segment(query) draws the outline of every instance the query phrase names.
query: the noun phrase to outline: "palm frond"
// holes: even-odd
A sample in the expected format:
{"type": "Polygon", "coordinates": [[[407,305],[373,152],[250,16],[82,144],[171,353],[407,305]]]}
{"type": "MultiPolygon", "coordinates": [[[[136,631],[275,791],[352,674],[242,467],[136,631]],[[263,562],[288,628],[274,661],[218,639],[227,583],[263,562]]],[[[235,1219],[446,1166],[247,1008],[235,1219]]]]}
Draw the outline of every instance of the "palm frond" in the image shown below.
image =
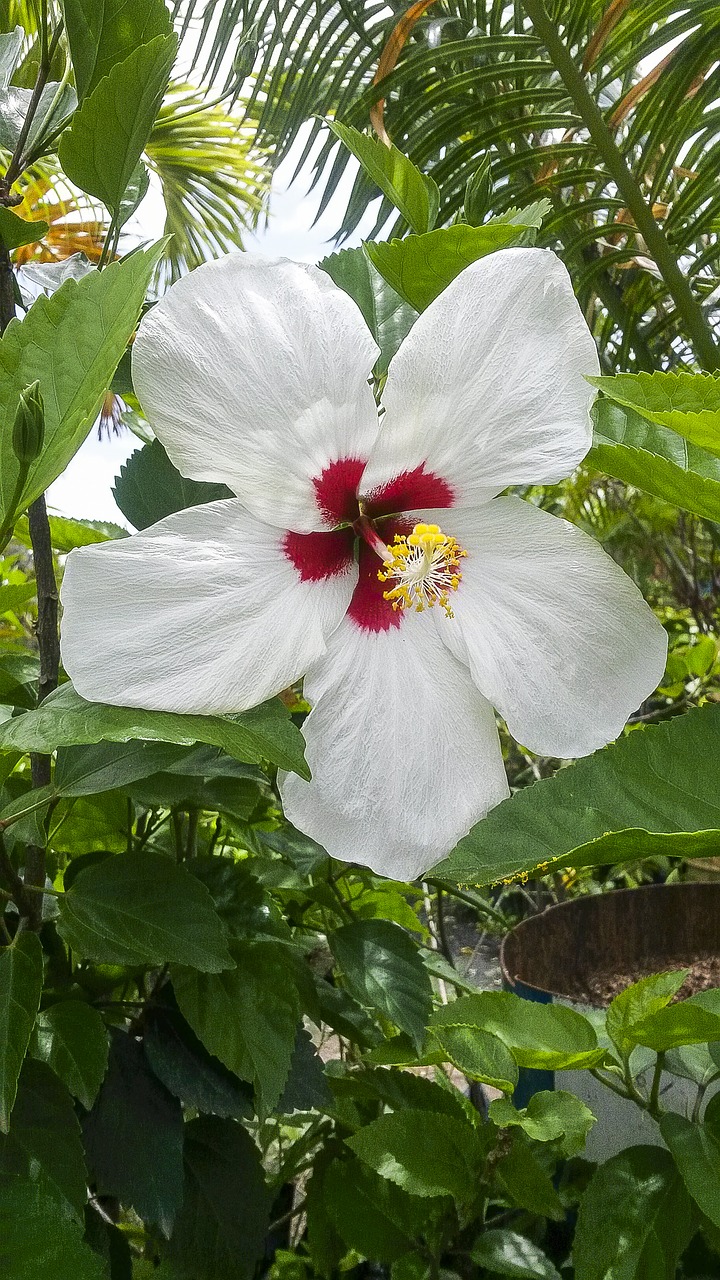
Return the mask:
{"type": "Polygon", "coordinates": [[[242,245],[242,234],[256,225],[269,197],[270,171],[267,155],[254,144],[254,127],[237,113],[229,112],[221,103],[205,106],[205,92],[187,83],[174,83],[168,91],[146,149],[146,160],[161,182],[166,211],[165,231],[173,236],[167,252],[168,275],[173,279],[200,263],[242,245]]]}

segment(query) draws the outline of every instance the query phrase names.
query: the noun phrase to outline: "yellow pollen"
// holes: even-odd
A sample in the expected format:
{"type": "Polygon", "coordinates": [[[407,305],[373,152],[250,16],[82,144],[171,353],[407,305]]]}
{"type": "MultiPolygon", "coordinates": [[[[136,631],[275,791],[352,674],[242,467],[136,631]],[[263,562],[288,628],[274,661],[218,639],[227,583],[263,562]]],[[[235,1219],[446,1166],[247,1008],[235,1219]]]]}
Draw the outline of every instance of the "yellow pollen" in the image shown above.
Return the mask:
{"type": "Polygon", "coordinates": [[[394,610],[412,608],[419,613],[438,604],[451,619],[454,615],[448,599],[451,592],[457,590],[462,578],[459,568],[459,561],[468,554],[455,539],[443,533],[438,525],[418,523],[409,535],[396,535],[390,548],[390,558],[384,561],[383,569],[377,573],[381,583],[394,580],[396,584],[383,593],[385,599],[391,602],[394,610]]]}

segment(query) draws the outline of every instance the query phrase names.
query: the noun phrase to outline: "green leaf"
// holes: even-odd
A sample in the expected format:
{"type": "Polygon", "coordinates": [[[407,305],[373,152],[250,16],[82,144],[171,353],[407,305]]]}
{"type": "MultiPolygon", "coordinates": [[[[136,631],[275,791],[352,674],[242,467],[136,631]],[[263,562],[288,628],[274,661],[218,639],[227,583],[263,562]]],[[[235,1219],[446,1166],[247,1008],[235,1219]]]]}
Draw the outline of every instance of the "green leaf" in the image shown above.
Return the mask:
{"type": "Polygon", "coordinates": [[[57,1280],[106,1280],[106,1274],[101,1260],[84,1241],[82,1226],[69,1216],[43,1184],[11,1176],[0,1181],[0,1272],[5,1280],[40,1280],[43,1276],[57,1280]]]}
{"type": "Polygon", "coordinates": [[[0,240],[7,250],[11,250],[29,244],[35,243],[43,239],[49,229],[49,224],[41,220],[29,221],[20,217],[10,209],[3,206],[0,209],[0,240]]]}
{"type": "Polygon", "coordinates": [[[515,1130],[510,1151],[497,1162],[494,1172],[496,1182],[503,1196],[508,1199],[512,1206],[561,1222],[565,1216],[564,1207],[548,1173],[535,1156],[523,1134],[515,1130]]]}
{"type": "Polygon", "coordinates": [[[62,6],[69,42],[78,96],[82,100],[105,75],[109,74],[115,64],[121,62],[139,46],[148,43],[156,36],[170,34],[172,29],[168,12],[163,0],[62,0],[62,6]]]}
{"type": "Polygon", "coordinates": [[[638,1042],[634,1035],[636,1024],[664,1008],[677,993],[688,975],[689,969],[661,973],[644,978],[629,987],[614,998],[608,1008],[606,1018],[606,1030],[621,1055],[627,1055],[638,1042]]]}
{"type": "Polygon", "coordinates": [[[176,961],[213,974],[232,965],[224,929],[206,888],[184,868],[159,855],[143,852],[117,855],[82,871],[59,902],[60,910],[58,929],[66,943],[81,957],[102,963],[160,965],[168,961],[176,961]]]}
{"type": "Polygon", "coordinates": [[[720,522],[720,462],[705,450],[686,441],[668,428],[651,423],[630,408],[624,408],[606,399],[599,399],[592,409],[594,428],[593,447],[586,459],[586,463],[635,487],[702,517],[720,522]]]}
{"type": "Polygon", "coordinates": [[[669,1153],[658,1146],[636,1146],[623,1151],[598,1168],[581,1201],[573,1249],[576,1280],[675,1280],[677,1262],[695,1229],[692,1206],[669,1153]]]}
{"type": "Polygon", "coordinates": [[[234,1121],[202,1116],[188,1123],[185,1134],[185,1186],[183,1202],[170,1243],[169,1252],[172,1259],[173,1275],[180,1280],[252,1280],[256,1263],[263,1255],[271,1202],[264,1178],[259,1150],[245,1129],[234,1121]]]}
{"type": "Polygon", "coordinates": [[[26,931],[17,934],[12,944],[0,950],[0,1133],[8,1133],[21,1068],[30,1039],[43,987],[43,952],[37,935],[26,931]]]}
{"type": "Polygon", "coordinates": [[[512,1092],[518,1081],[518,1065],[501,1039],[475,1027],[460,1024],[431,1027],[431,1040],[439,1045],[445,1058],[449,1061],[469,1079],[481,1081],[505,1092],[512,1092]]]}
{"type": "Polygon", "coordinates": [[[425,1110],[406,1109],[379,1117],[345,1141],[351,1150],[377,1173],[393,1182],[412,1195],[430,1197],[449,1194],[462,1203],[466,1203],[474,1197],[489,1143],[489,1135],[453,1117],[425,1110]]]}
{"type": "Polygon", "coordinates": [[[309,1032],[302,1025],[297,1032],[288,1077],[276,1108],[279,1113],[288,1115],[295,1111],[304,1112],[327,1109],[332,1103],[332,1097],[324,1073],[322,1060],[314,1046],[309,1032]]]}
{"type": "Polygon", "coordinates": [[[655,726],[641,727],[609,747],[558,772],[555,776],[518,791],[475,826],[433,874],[462,883],[487,884],[515,874],[568,865],[579,867],[616,863],[654,855],[707,856],[717,852],[720,824],[720,803],[717,798],[715,762],[720,751],[720,706],[709,704],[655,726]]]}
{"type": "MultiPolygon", "coordinates": [[[[127,848],[127,802],[120,792],[107,792],[85,798],[62,799],[53,807],[48,824],[48,844],[59,852],[64,852],[73,857],[100,849],[108,852],[121,853],[127,848]]],[[[41,792],[32,792],[26,799],[40,799],[41,792]]]]}
{"type": "Polygon", "coordinates": [[[560,1274],[550,1260],[539,1247],[526,1237],[508,1229],[490,1229],[484,1231],[472,1248],[471,1255],[473,1261],[494,1274],[511,1277],[515,1280],[561,1280],[560,1274]]]}
{"type": "Polygon", "coordinates": [[[149,250],[136,252],[122,262],[113,263],[101,272],[94,271],[80,280],[67,280],[51,297],[41,296],[33,304],[22,321],[13,319],[0,340],[0,485],[0,526],[10,526],[15,516],[44,491],[66,467],[93,424],[117,364],[135,328],[144,296],[163,248],[162,243],[149,250]],[[31,465],[19,499],[14,501],[20,467],[12,447],[12,426],[21,391],[38,379],[45,409],[45,445],[37,461],[31,465]]]}
{"type": "Polygon", "coordinates": [[[41,1182],[63,1207],[66,1213],[70,1210],[81,1220],[86,1199],[87,1178],[80,1129],[71,1097],[66,1088],[47,1065],[29,1058],[23,1064],[16,1101],[11,1120],[9,1135],[0,1138],[0,1173],[18,1174],[41,1182]]]}
{"type": "Polygon", "coordinates": [[[148,1008],[145,1022],[144,1047],[147,1059],[154,1073],[170,1092],[186,1105],[202,1113],[218,1115],[222,1118],[247,1119],[253,1115],[252,1092],[250,1087],[227,1069],[219,1059],[210,1055],[170,999],[171,991],[165,990],[162,1007],[148,1008]]]}
{"type": "Polygon", "coordinates": [[[716,456],[720,456],[720,379],[710,374],[656,370],[651,372],[587,378],[611,400],[635,410],[645,419],[675,432],[693,444],[707,450],[716,456]]]}
{"type": "Polygon", "coordinates": [[[35,1058],[47,1064],[86,1109],[90,1109],[96,1097],[106,1071],[108,1059],[108,1043],[107,1034],[102,1018],[96,1010],[79,1000],[67,1000],[53,1005],[39,1013],[30,1050],[35,1058]]]}
{"type": "Polygon", "coordinates": [[[352,127],[333,120],[326,120],[327,125],[359,161],[365,172],[399,211],[410,228],[419,235],[432,231],[436,221],[439,205],[439,190],[433,179],[423,173],[393,145],[389,146],[377,139],[361,133],[352,127]]]}
{"type": "Polygon", "coordinates": [[[136,529],[143,530],[172,513],[194,506],[234,496],[226,486],[186,479],[172,464],[165,450],[157,439],[133,453],[121,468],[112,492],[121,511],[136,529]]]}
{"type": "Polygon", "coordinates": [[[393,1262],[413,1248],[415,1238],[423,1233],[427,1206],[416,1197],[410,1196],[395,1183],[381,1176],[359,1160],[334,1160],[325,1172],[323,1187],[325,1208],[336,1230],[348,1248],[354,1249],[364,1256],[383,1263],[393,1262]]]}
{"type": "Polygon", "coordinates": [[[7,88],[18,65],[22,56],[23,45],[26,37],[24,28],[20,25],[16,25],[11,31],[0,33],[0,88],[7,88]]]}
{"type": "Polygon", "coordinates": [[[109,741],[129,742],[137,739],[190,746],[203,743],[219,747],[239,761],[254,763],[269,761],[309,779],[310,775],[304,760],[304,742],[288,711],[277,698],[236,716],[203,716],[147,711],[88,702],[79,696],[70,684],[65,684],[48,697],[38,709],[0,725],[0,749],[10,750],[50,752],[60,747],[109,741]]]}
{"type": "Polygon", "coordinates": [[[507,1098],[496,1099],[491,1102],[488,1116],[499,1128],[518,1126],[533,1140],[543,1142],[562,1140],[560,1147],[564,1155],[571,1156],[580,1153],[584,1148],[587,1135],[595,1122],[595,1117],[586,1105],[573,1094],[563,1090],[539,1091],[531,1097],[527,1107],[518,1111],[507,1098]]]}
{"type": "Polygon", "coordinates": [[[57,794],[70,797],[93,795],[122,787],[174,764],[186,753],[185,749],[170,743],[145,742],[140,740],[123,743],[107,742],[81,746],[61,748],[58,752],[53,782],[57,794]]]}
{"type": "Polygon", "coordinates": [[[720,1143],[711,1129],[706,1125],[692,1122],[679,1114],[669,1111],[660,1119],[660,1131],[665,1142],[670,1151],[688,1192],[701,1210],[716,1226],[720,1227],[720,1143]]]}
{"type": "MultiPolygon", "coordinates": [[[[23,150],[23,159],[36,158],[43,152],[45,139],[52,133],[60,129],[76,109],[77,97],[71,85],[49,80],[42,89],[23,150]]],[[[0,146],[13,153],[20,139],[34,94],[34,90],[12,85],[0,89],[0,146]]]]}
{"type": "Polygon", "coordinates": [[[387,371],[390,362],[417,317],[417,311],[402,299],[371,263],[363,248],[343,250],[328,256],[319,263],[320,268],[330,275],[336,285],[350,295],[358,305],[368,326],[380,349],[380,355],[375,366],[376,377],[387,371]]]}
{"type": "Polygon", "coordinates": [[[653,1049],[657,1052],[688,1044],[720,1041],[720,1013],[716,1013],[696,1002],[694,997],[658,1010],[635,1024],[632,1033],[637,1043],[653,1049]]]}
{"type": "Polygon", "coordinates": [[[39,662],[32,654],[18,654],[6,653],[0,659],[0,703],[25,709],[33,709],[37,704],[37,682],[39,675],[39,662]]]}
{"type": "Polygon", "coordinates": [[[450,227],[431,231],[423,235],[410,235],[403,239],[386,242],[366,242],[364,247],[372,263],[391,286],[409,305],[419,311],[424,310],[451,282],[468,265],[489,253],[517,243],[525,229],[509,224],[497,224],[474,227],[463,224],[456,224],[450,227]]]}
{"type": "Polygon", "coordinates": [[[143,1219],[158,1226],[168,1236],[183,1197],[183,1122],[180,1104],[151,1073],[140,1044],[125,1032],[113,1031],[108,1071],[94,1106],[82,1125],[89,1166],[99,1194],[117,1197],[128,1207],[132,1206],[143,1219]]]}
{"type": "Polygon", "coordinates": [[[0,616],[8,612],[24,612],[24,607],[36,597],[36,586],[34,582],[20,584],[0,585],[0,616]]]}
{"type": "Polygon", "coordinates": [[[420,1052],[425,1036],[425,1028],[432,1009],[432,986],[417,947],[402,928],[388,921],[371,919],[355,921],[335,931],[327,940],[343,975],[345,984],[355,998],[365,1005],[378,1009],[392,1022],[410,1035],[420,1052]]]}
{"type": "Polygon", "coordinates": [[[595,1066],[604,1056],[604,1050],[598,1047],[596,1033],[591,1023],[576,1011],[559,1004],[528,1001],[508,992],[480,992],[475,995],[466,995],[447,1005],[436,1008],[430,1021],[431,1028],[453,1026],[473,1027],[498,1037],[509,1049],[520,1066],[549,1070],[560,1070],[595,1066]]]}
{"type": "Polygon", "coordinates": [[[173,35],[158,35],[147,43],[136,46],[123,62],[115,62],[75,113],[71,126],[62,137],[58,152],[62,167],[69,179],[84,191],[100,199],[113,214],[117,213],[149,137],[168,82],[177,51],[177,38],[173,35]]]}
{"type": "Polygon", "coordinates": [[[294,979],[295,961],[287,947],[273,939],[233,944],[232,952],[236,968],[208,976],[185,968],[174,968],[171,974],[179,1009],[208,1051],[221,1060],[230,1071],[255,1085],[259,1113],[267,1116],[279,1101],[289,1073],[301,1010],[298,990],[294,979]]]}

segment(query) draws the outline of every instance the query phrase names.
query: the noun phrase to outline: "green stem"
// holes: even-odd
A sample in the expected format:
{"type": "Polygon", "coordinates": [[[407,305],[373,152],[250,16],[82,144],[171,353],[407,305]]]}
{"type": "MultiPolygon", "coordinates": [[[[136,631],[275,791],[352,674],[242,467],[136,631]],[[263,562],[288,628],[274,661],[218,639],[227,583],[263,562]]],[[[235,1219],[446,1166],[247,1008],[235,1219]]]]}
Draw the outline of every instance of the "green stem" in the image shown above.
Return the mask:
{"type": "Polygon", "coordinates": [[[657,1054],[657,1058],[650,1093],[648,1108],[650,1114],[654,1119],[658,1120],[661,1114],[661,1110],[659,1102],[659,1096],[665,1058],[665,1052],[662,1051],[657,1054]]]}
{"type": "Polygon", "coordinates": [[[41,63],[32,97],[28,106],[28,110],[4,179],[4,185],[9,193],[11,186],[23,171],[23,151],[45,87],[48,79],[53,57],[58,46],[64,23],[60,22],[54,33],[46,56],[41,63]]]}
{"type": "Polygon", "coordinates": [[[710,372],[720,367],[720,353],[701,309],[678,263],[675,255],[623,156],[615,143],[602,113],[587,88],[585,80],[545,9],[543,0],[522,0],[538,36],[542,39],[558,72],[602,159],[662,276],[693,343],[699,363],[710,372]]]}

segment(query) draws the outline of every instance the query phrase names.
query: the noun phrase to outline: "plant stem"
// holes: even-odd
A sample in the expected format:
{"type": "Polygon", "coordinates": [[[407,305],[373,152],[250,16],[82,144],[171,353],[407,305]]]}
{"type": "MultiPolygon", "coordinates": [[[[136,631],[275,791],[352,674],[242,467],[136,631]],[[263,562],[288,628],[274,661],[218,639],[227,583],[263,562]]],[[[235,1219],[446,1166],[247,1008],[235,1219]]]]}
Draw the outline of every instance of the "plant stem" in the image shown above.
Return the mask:
{"type": "Polygon", "coordinates": [[[662,276],[693,343],[699,363],[710,372],[720,367],[720,353],[701,309],[666,237],[656,220],[633,174],[615,143],[601,111],[588,90],[584,77],[545,9],[544,0],[522,0],[538,36],[543,41],[558,72],[602,159],[662,276]]]}
{"type": "Polygon", "coordinates": [[[54,33],[46,54],[41,63],[32,97],[11,159],[4,180],[4,186],[8,195],[12,186],[23,170],[23,151],[45,87],[48,79],[53,58],[59,43],[64,23],[60,22],[54,33]]]}
{"type": "Polygon", "coordinates": [[[665,1058],[665,1051],[658,1052],[651,1088],[648,1106],[648,1110],[650,1114],[654,1119],[658,1120],[661,1114],[661,1109],[659,1103],[659,1096],[665,1058]]]}

